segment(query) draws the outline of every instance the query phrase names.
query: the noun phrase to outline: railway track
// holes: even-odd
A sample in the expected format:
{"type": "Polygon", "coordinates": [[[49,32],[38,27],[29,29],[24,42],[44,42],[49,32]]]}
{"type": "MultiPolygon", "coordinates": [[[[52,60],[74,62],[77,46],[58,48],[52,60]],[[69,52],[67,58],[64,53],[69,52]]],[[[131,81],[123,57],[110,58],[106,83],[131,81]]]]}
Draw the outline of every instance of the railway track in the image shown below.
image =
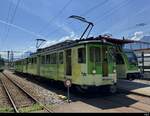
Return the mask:
{"type": "Polygon", "coordinates": [[[1,82],[6,93],[12,106],[13,106],[14,112],[18,113],[20,112],[19,110],[20,108],[29,107],[35,104],[37,104],[41,106],[43,111],[45,112],[52,113],[53,111],[51,110],[43,104],[40,102],[35,98],[27,91],[23,88],[17,83],[13,80],[3,73],[0,74],[1,76],[1,82]]]}
{"type": "Polygon", "coordinates": [[[1,81],[0,79],[0,112],[5,112],[6,110],[10,112],[12,112],[12,108],[13,109],[9,99],[6,93],[6,91],[5,91],[1,81]]]}
{"type": "MultiPolygon", "coordinates": [[[[150,112],[150,97],[144,96],[141,95],[119,90],[119,92],[113,95],[103,95],[99,93],[93,95],[93,94],[84,95],[80,94],[79,95],[75,93],[74,92],[70,94],[72,99],[75,99],[70,105],[66,103],[66,104],[61,106],[62,110],[58,111],[60,110],[57,111],[57,109],[52,109],[56,112],[64,112],[68,111],[77,112],[75,111],[79,112],[80,110],[85,112],[91,110],[89,111],[102,112],[112,112],[110,111],[117,112],[141,112],[147,113],[145,112],[150,112]],[[81,101],[76,104],[76,102],[74,101],[81,101]],[[82,104],[85,104],[83,107],[82,104]],[[92,107],[93,109],[91,109],[91,105],[92,107]],[[97,109],[94,110],[94,108],[95,108],[97,109]],[[88,107],[90,108],[87,108],[88,107]]],[[[15,80],[13,81],[18,81],[18,82],[15,83],[18,83],[19,85],[19,81],[18,80],[13,79],[15,80]]],[[[12,76],[7,74],[6,76],[10,76],[10,77],[12,76]]],[[[51,111],[49,112],[54,112],[52,111],[51,111]]]]}

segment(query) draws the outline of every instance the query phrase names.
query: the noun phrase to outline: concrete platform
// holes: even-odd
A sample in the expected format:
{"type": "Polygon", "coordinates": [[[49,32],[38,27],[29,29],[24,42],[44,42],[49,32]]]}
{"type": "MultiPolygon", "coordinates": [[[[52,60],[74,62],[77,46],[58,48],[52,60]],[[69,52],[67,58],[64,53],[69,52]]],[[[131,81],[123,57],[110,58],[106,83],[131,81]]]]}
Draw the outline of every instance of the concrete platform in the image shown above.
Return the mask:
{"type": "Polygon", "coordinates": [[[150,97],[150,84],[148,83],[143,83],[141,79],[141,83],[139,80],[138,82],[126,80],[118,80],[118,85],[117,83],[118,89],[125,90],[126,91],[135,93],[143,95],[150,97]]]}

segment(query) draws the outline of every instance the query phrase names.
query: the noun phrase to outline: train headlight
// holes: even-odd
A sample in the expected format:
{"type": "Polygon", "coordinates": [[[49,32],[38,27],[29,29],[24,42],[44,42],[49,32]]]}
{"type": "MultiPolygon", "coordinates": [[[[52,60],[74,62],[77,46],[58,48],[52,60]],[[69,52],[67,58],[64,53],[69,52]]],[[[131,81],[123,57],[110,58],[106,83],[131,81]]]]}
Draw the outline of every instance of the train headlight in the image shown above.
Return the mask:
{"type": "Polygon", "coordinates": [[[116,73],[116,70],[114,68],[113,73],[116,73]]]}
{"type": "Polygon", "coordinates": [[[93,70],[92,73],[95,74],[96,74],[96,70],[93,70]]]}

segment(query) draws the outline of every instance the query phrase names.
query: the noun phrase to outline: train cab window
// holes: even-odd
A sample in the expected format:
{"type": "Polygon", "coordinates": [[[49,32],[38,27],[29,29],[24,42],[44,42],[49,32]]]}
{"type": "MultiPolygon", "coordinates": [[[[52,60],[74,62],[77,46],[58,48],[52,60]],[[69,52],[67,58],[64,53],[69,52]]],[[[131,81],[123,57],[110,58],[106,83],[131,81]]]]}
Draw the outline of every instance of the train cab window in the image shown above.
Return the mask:
{"type": "Polygon", "coordinates": [[[93,62],[100,63],[101,61],[101,49],[98,47],[91,47],[90,50],[90,61],[93,62]]]}
{"type": "Polygon", "coordinates": [[[110,61],[116,61],[115,55],[116,53],[115,52],[115,48],[109,48],[109,57],[110,61]]]}
{"type": "Polygon", "coordinates": [[[60,52],[59,55],[59,64],[63,64],[63,52],[60,52]]]}
{"type": "Polygon", "coordinates": [[[86,49],[84,48],[79,48],[78,51],[78,63],[86,63],[86,49]]]}
{"type": "Polygon", "coordinates": [[[50,55],[47,55],[46,58],[46,64],[50,64],[50,55]]]}
{"type": "Polygon", "coordinates": [[[125,52],[126,55],[130,64],[137,64],[138,61],[136,55],[135,56],[134,52],[125,52]]]}

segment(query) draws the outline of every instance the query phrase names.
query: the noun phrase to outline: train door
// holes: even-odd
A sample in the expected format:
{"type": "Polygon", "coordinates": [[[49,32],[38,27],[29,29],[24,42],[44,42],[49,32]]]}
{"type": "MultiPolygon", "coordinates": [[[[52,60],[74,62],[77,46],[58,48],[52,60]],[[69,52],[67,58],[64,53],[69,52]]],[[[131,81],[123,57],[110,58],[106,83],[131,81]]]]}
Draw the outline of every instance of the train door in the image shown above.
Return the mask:
{"type": "Polygon", "coordinates": [[[101,74],[102,70],[101,69],[101,47],[98,45],[91,45],[93,44],[89,45],[89,54],[88,58],[89,56],[88,68],[88,72],[91,74],[101,74]]]}
{"type": "Polygon", "coordinates": [[[126,78],[126,68],[123,56],[123,54],[122,54],[118,52],[117,54],[116,52],[116,68],[117,74],[117,78],[126,78]]]}
{"type": "Polygon", "coordinates": [[[108,77],[109,70],[108,72],[109,69],[108,68],[108,51],[107,46],[103,45],[102,48],[102,76],[104,77],[108,77]]]}
{"type": "Polygon", "coordinates": [[[67,50],[66,51],[66,74],[67,76],[71,76],[72,74],[72,63],[71,58],[72,54],[71,53],[71,49],[67,50]]]}

